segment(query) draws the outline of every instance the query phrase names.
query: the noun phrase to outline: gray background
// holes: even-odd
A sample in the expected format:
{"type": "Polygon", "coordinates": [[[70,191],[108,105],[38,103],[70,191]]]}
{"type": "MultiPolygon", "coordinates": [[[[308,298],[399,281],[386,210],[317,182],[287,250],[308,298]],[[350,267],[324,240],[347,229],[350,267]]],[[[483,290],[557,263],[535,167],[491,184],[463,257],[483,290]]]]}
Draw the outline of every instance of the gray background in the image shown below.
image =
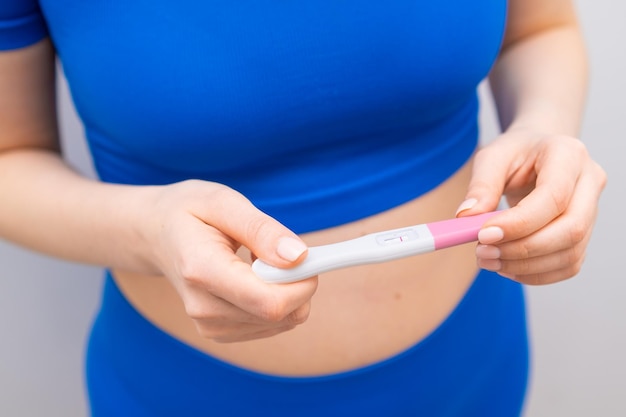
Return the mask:
{"type": "MultiPolygon", "coordinates": [[[[620,239],[626,234],[625,217],[620,206],[624,199],[620,195],[626,175],[626,147],[622,130],[626,115],[622,99],[626,94],[626,87],[623,75],[626,71],[626,58],[624,53],[626,2],[610,2],[606,0],[578,0],[579,10],[587,38],[592,64],[591,92],[582,137],[594,157],[602,164],[609,174],[609,184],[603,196],[596,230],[583,271],[577,278],[557,285],[528,289],[530,329],[533,347],[533,371],[525,416],[626,416],[626,406],[623,394],[626,387],[626,331],[625,275],[621,266],[624,244],[620,239]]],[[[0,416],[26,416],[76,417],[86,415],[83,382],[82,360],[85,338],[97,306],[102,274],[96,268],[66,263],[31,253],[0,241],[0,416]]],[[[68,98],[64,82],[60,80],[62,130],[69,160],[88,176],[93,174],[82,137],[82,130],[68,98]]],[[[496,131],[491,103],[486,98],[483,112],[484,140],[490,140],[496,131]]]]}

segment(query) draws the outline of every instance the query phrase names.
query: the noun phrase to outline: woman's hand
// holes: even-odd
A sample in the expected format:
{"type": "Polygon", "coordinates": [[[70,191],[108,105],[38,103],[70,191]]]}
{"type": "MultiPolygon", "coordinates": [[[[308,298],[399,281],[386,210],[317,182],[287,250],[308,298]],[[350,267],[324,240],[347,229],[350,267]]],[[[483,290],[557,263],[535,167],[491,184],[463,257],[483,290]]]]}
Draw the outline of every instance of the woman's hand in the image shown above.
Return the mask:
{"type": "Polygon", "coordinates": [[[509,131],[478,152],[466,199],[459,208],[458,215],[462,216],[476,214],[495,209],[502,195],[506,197],[511,208],[489,220],[479,234],[479,244],[476,251],[479,266],[520,282],[535,285],[553,283],[572,277],[580,271],[597,212],[598,200],[606,182],[606,175],[602,168],[592,160],[582,142],[572,137],[545,135],[520,129],[509,131]]]}
{"type": "Polygon", "coordinates": [[[307,247],[294,233],[257,209],[242,195],[223,185],[200,181],[186,181],[160,188],[146,228],[142,231],[143,239],[153,246],[151,258],[163,274],[170,280],[182,299],[187,313],[192,318],[200,335],[222,342],[232,342],[268,337],[293,328],[307,319],[310,307],[310,299],[317,288],[317,277],[288,285],[273,285],[265,283],[253,273],[249,264],[235,254],[242,244],[258,257],[274,266],[287,267],[295,265],[306,256],[307,247]]]}

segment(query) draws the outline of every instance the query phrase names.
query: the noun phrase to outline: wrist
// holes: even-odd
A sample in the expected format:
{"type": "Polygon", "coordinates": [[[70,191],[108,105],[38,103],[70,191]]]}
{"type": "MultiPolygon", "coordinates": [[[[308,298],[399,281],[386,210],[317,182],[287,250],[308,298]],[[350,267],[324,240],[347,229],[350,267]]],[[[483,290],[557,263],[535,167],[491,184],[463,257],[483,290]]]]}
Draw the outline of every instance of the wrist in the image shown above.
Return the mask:
{"type": "Polygon", "coordinates": [[[162,268],[159,261],[159,231],[163,228],[162,219],[159,213],[158,202],[164,186],[123,186],[122,194],[127,194],[123,207],[117,207],[121,216],[120,220],[124,230],[119,232],[121,239],[120,244],[123,253],[117,255],[122,267],[131,271],[152,274],[162,274],[162,268]]]}
{"type": "Polygon", "coordinates": [[[526,111],[520,111],[518,116],[515,117],[504,132],[522,132],[539,136],[552,135],[562,135],[578,137],[580,132],[579,117],[571,117],[570,113],[556,106],[545,103],[535,103],[527,105],[533,109],[526,111]]]}

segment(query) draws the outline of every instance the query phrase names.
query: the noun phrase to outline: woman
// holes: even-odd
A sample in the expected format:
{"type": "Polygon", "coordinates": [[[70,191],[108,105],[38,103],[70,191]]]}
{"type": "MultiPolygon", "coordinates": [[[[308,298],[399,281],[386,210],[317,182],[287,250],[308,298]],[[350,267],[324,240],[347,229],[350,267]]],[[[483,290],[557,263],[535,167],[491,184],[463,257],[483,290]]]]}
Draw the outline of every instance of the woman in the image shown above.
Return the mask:
{"type": "Polygon", "coordinates": [[[576,138],[585,96],[586,62],[573,4],[568,0],[525,0],[440,3],[405,0],[382,4],[361,1],[272,3],[251,1],[160,4],[149,3],[10,0],[0,6],[0,108],[0,194],[0,236],[33,249],[62,258],[108,267],[102,306],[91,335],[87,360],[87,379],[93,415],[353,415],[506,416],[520,414],[528,375],[522,284],[547,284],[570,278],[580,269],[606,176],[576,138]],[[291,284],[269,285],[256,278],[249,265],[254,256],[278,267],[292,267],[305,258],[308,246],[333,242],[381,230],[494,210],[504,195],[511,208],[490,219],[481,230],[478,243],[387,263],[340,270],[291,284]],[[87,135],[100,181],[86,180],[67,166],[60,156],[54,108],[54,57],[60,58],[87,135]],[[504,134],[477,153],[476,86],[489,74],[504,134]]]}

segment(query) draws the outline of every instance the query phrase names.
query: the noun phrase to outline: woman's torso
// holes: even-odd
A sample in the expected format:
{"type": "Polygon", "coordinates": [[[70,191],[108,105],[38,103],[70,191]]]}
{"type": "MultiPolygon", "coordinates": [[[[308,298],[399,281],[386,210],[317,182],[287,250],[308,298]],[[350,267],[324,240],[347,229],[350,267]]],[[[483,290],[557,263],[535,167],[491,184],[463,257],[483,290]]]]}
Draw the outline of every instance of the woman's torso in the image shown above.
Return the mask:
{"type": "MultiPolygon", "coordinates": [[[[105,181],[133,184],[165,184],[193,177],[220,182],[239,190],[259,207],[300,234],[312,246],[382,230],[451,217],[464,194],[469,176],[469,160],[477,141],[475,88],[488,72],[499,49],[506,13],[506,0],[436,2],[419,0],[270,2],[266,0],[183,2],[40,0],[85,130],[99,176],[105,181]]],[[[156,325],[193,346],[241,366],[278,374],[319,374],[352,368],[387,357],[417,342],[436,327],[459,301],[476,273],[472,245],[384,264],[343,270],[322,275],[308,322],[292,331],[269,339],[223,346],[198,337],[175,292],[164,278],[137,276],[115,270],[118,284],[135,307],[156,325]]]]}

